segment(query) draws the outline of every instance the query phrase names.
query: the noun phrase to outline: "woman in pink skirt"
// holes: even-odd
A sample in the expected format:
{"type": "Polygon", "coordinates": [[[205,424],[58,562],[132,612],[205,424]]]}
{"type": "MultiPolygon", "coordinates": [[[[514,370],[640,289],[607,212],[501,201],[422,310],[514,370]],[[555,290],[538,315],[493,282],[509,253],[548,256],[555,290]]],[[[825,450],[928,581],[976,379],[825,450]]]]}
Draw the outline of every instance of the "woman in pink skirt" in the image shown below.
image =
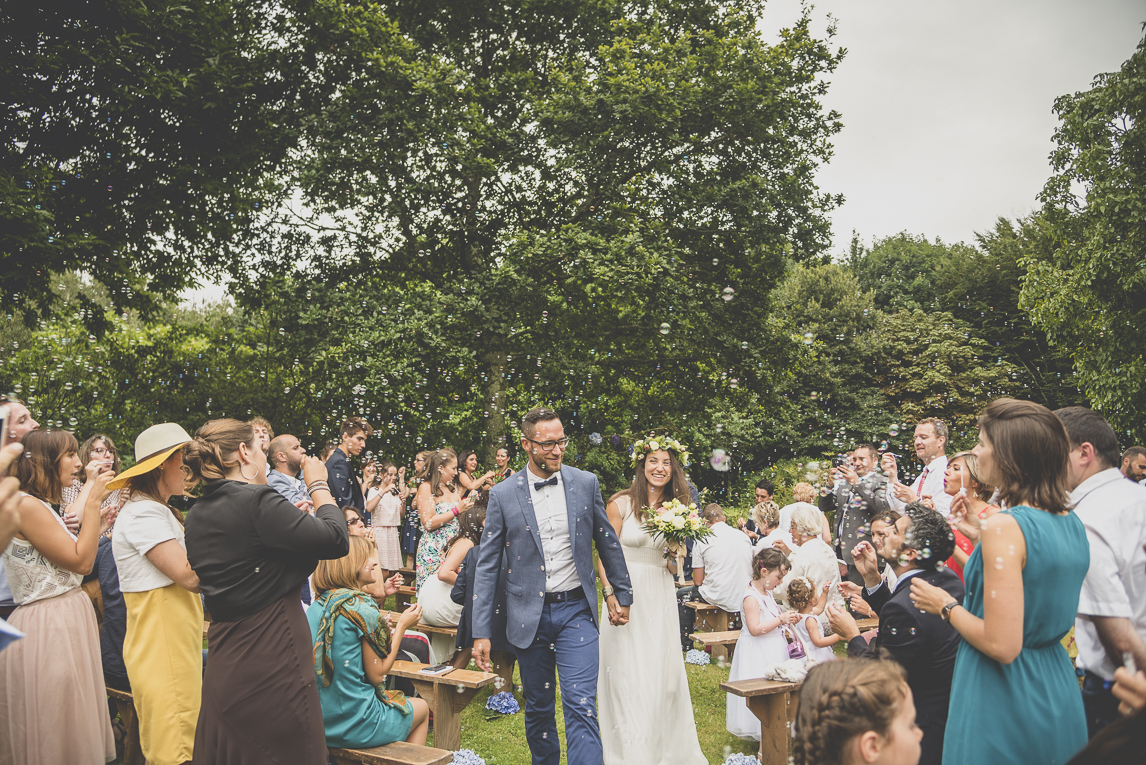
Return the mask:
{"type": "Polygon", "coordinates": [[[377,546],[377,556],[382,580],[402,567],[399,533],[407,492],[404,479],[404,468],[400,471],[392,462],[383,462],[378,468],[378,485],[368,490],[367,502],[378,497],[372,516],[372,525],[377,546]]]}
{"type": "Polygon", "coordinates": [[[75,438],[66,431],[33,431],[22,437],[26,455],[17,463],[17,474],[23,494],[19,502],[20,526],[2,558],[17,607],[8,622],[26,635],[0,652],[0,765],[98,765],[115,760],[115,745],[108,713],[96,619],[91,602],[81,588],[82,575],[92,571],[101,534],[107,531],[115,511],[110,508],[101,516],[101,503],[110,493],[105,487],[115,475],[96,459],[86,467],[86,479],[72,507],[83,519],[78,535],[73,535],[49,503],[59,503],[62,488],[71,486],[75,475],[83,468],[75,438]]]}

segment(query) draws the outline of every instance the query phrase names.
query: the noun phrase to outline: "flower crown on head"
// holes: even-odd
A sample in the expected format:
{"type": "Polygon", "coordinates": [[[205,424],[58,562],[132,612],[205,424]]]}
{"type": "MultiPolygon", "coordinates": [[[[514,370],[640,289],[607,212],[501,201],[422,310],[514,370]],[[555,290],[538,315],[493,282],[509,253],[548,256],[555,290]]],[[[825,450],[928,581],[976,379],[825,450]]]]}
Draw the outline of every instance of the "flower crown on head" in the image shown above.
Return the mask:
{"type": "Polygon", "coordinates": [[[651,433],[649,436],[634,443],[631,467],[636,467],[639,462],[643,461],[647,454],[659,450],[664,450],[675,453],[682,466],[689,467],[689,455],[686,447],[678,441],[668,436],[658,436],[651,433]]]}

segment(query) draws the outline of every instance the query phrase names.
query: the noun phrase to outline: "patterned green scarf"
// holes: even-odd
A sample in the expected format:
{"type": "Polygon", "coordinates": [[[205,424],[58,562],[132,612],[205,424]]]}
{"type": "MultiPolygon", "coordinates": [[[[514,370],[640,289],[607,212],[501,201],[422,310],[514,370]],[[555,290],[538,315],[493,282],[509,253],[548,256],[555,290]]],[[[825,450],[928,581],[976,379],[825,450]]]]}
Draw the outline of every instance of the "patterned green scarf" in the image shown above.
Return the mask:
{"type": "MultiPolygon", "coordinates": [[[[384,658],[389,655],[390,636],[386,621],[382,616],[375,601],[360,590],[341,588],[323,592],[310,608],[321,607],[322,613],[313,648],[313,657],[316,673],[322,680],[324,688],[329,686],[334,674],[334,669],[331,651],[337,617],[344,617],[354,625],[379,657],[384,658]],[[369,626],[369,621],[374,623],[373,630],[369,626]]],[[[401,691],[387,690],[380,684],[375,687],[375,693],[384,704],[398,709],[405,715],[412,714],[412,708],[401,691]]]]}

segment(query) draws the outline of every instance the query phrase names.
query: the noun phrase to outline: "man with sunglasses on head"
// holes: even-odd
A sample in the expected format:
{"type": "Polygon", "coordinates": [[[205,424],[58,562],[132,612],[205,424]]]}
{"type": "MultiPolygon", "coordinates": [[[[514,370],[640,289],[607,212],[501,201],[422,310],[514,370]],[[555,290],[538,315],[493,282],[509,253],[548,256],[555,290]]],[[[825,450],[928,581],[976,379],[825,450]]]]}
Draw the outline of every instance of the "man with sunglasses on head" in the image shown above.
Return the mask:
{"type": "Polygon", "coordinates": [[[562,687],[568,765],[600,765],[603,757],[596,705],[599,648],[598,613],[593,548],[594,542],[611,586],[605,592],[612,624],[625,625],[632,600],[630,580],[621,547],[608,518],[596,475],[562,465],[568,440],[556,411],[537,406],[523,417],[521,446],[528,459],[525,469],[496,485],[490,492],[482,543],[479,547],[472,621],[474,659],[483,670],[491,671],[490,650],[507,641],[516,649],[526,701],[525,717],[526,733],[534,765],[559,765],[561,751],[555,719],[555,693],[558,678],[562,687]],[[497,600],[499,580],[505,583],[506,623],[499,633],[497,600]]]}

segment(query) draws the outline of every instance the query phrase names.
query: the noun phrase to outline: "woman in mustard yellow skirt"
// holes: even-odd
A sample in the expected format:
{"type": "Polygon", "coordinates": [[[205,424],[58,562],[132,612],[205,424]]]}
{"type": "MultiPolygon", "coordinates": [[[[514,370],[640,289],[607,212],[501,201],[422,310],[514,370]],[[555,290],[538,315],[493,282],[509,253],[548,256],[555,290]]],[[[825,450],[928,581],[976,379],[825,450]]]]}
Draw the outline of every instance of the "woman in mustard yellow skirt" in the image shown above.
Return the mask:
{"type": "Polygon", "coordinates": [[[127,611],[127,626],[123,652],[138,719],[141,747],[149,765],[181,765],[192,760],[195,731],[200,709],[202,688],[202,631],[203,613],[198,578],[187,562],[182,517],[166,503],[173,494],[182,494],[185,484],[181,447],[192,439],[178,424],[166,423],[148,428],[135,440],[136,465],[120,474],[112,483],[126,487],[129,499],[120,511],[113,532],[113,549],[127,611]]]}

